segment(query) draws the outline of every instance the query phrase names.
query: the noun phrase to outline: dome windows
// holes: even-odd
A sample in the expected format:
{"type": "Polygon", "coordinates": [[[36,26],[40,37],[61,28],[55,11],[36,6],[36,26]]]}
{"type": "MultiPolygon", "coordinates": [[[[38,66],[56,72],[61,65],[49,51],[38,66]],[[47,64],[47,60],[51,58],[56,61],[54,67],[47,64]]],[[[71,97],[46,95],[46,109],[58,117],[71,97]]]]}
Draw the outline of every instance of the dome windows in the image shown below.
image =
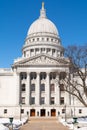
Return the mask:
{"type": "Polygon", "coordinates": [[[33,43],[35,40],[36,39],[33,39],[33,43]]]}
{"type": "Polygon", "coordinates": [[[44,38],[42,38],[42,41],[44,41],[44,38]]]}
{"type": "Polygon", "coordinates": [[[53,39],[51,39],[51,42],[53,42],[53,39]]]}
{"type": "Polygon", "coordinates": [[[47,48],[47,52],[50,52],[51,49],[49,48],[47,48]]]}
{"type": "Polygon", "coordinates": [[[34,52],[34,49],[31,49],[31,52],[34,52]]]}
{"type": "Polygon", "coordinates": [[[47,38],[47,41],[49,41],[49,38],[47,38]]]}
{"type": "Polygon", "coordinates": [[[39,38],[37,38],[37,41],[39,41],[39,38]]]}
{"type": "Polygon", "coordinates": [[[61,53],[63,49],[62,48],[60,39],[58,31],[54,23],[47,18],[46,15],[45,9],[41,9],[40,16],[39,18],[32,23],[28,31],[26,40],[22,50],[23,50],[23,56],[26,57],[31,57],[42,54],[46,54],[46,55],[54,57],[59,57],[57,56],[62,57],[63,55],[63,53],[61,53]],[[58,46],[58,51],[57,49],[58,46]]]}

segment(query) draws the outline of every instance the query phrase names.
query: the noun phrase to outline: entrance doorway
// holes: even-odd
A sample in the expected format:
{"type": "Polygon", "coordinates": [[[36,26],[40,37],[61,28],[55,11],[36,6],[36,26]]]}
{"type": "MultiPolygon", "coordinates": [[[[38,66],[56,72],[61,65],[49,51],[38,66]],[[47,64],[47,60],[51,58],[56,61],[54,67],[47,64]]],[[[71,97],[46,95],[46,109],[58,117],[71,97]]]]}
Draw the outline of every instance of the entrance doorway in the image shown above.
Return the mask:
{"type": "Polygon", "coordinates": [[[41,116],[45,116],[45,109],[41,109],[40,114],[41,116]]]}
{"type": "Polygon", "coordinates": [[[51,116],[56,116],[56,109],[51,109],[51,116]]]}
{"type": "Polygon", "coordinates": [[[31,109],[30,112],[30,116],[35,116],[35,109],[31,109]]]}

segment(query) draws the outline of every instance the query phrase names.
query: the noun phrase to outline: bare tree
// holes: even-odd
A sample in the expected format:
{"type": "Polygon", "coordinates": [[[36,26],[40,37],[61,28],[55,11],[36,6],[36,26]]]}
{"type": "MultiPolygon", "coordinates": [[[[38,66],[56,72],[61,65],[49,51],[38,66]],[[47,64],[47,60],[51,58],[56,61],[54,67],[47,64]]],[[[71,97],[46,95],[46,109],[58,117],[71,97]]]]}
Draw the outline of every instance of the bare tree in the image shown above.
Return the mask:
{"type": "Polygon", "coordinates": [[[64,85],[64,91],[66,91],[70,94],[76,97],[77,97],[77,98],[83,105],[87,107],[87,46],[68,46],[65,50],[65,56],[68,57],[70,62],[69,71],[67,74],[63,72],[61,73],[60,74],[60,83],[61,85],[61,81],[64,85]]]}

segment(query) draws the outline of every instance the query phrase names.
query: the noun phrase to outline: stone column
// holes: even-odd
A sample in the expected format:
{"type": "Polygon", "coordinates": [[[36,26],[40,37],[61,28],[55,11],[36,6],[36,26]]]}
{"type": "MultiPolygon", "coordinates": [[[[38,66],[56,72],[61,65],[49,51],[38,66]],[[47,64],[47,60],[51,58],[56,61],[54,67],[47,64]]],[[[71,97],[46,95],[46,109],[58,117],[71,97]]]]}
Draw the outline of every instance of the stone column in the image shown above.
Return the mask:
{"type": "Polygon", "coordinates": [[[59,78],[59,75],[57,75],[56,79],[57,77],[57,83],[55,83],[55,88],[56,98],[56,102],[55,102],[58,106],[60,103],[60,90],[58,82],[59,78]]]}
{"type": "Polygon", "coordinates": [[[27,77],[26,88],[26,104],[29,105],[30,103],[30,73],[27,73],[27,77]]]}
{"type": "Polygon", "coordinates": [[[21,88],[20,84],[21,86],[20,81],[20,73],[16,73],[16,71],[14,74],[16,86],[16,104],[19,105],[20,104],[21,94],[21,88]]]}
{"type": "Polygon", "coordinates": [[[38,105],[40,104],[40,73],[37,73],[37,77],[36,86],[36,93],[35,104],[38,105]]]}
{"type": "Polygon", "coordinates": [[[49,73],[47,73],[46,82],[46,86],[45,90],[47,95],[46,98],[47,96],[46,103],[48,106],[50,103],[50,78],[49,73]]]}
{"type": "Polygon", "coordinates": [[[57,50],[55,50],[55,57],[57,57],[57,50]]]}
{"type": "Polygon", "coordinates": [[[30,48],[29,50],[29,58],[30,56],[30,48]]]}

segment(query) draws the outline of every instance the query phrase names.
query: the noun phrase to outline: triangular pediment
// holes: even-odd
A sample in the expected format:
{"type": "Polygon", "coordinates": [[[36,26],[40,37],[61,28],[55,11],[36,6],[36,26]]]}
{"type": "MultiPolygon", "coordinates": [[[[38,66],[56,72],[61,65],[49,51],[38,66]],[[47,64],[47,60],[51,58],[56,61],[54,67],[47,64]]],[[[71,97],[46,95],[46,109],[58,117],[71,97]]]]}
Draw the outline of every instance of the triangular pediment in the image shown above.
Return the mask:
{"type": "Polygon", "coordinates": [[[62,59],[58,58],[57,59],[50,56],[44,55],[45,54],[37,56],[31,58],[27,58],[20,61],[14,64],[15,65],[21,65],[25,66],[28,65],[26,66],[31,65],[45,65],[43,66],[48,65],[57,65],[55,66],[67,65],[68,64],[67,60],[64,59],[66,58],[60,58],[62,59]]]}

